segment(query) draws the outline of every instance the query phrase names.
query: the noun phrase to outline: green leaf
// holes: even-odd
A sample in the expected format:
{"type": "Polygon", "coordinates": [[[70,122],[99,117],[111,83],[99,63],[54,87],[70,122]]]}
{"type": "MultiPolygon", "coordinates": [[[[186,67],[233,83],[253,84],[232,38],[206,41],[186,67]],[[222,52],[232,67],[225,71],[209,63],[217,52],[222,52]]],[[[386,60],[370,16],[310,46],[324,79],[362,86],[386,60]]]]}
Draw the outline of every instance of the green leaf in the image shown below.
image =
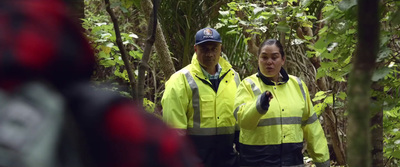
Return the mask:
{"type": "Polygon", "coordinates": [[[374,73],[372,77],[372,81],[376,82],[377,81],[384,78],[386,76],[391,72],[391,69],[387,67],[382,67],[384,68],[377,69],[374,73]]]}
{"type": "Polygon", "coordinates": [[[352,7],[356,5],[357,5],[357,0],[342,0],[339,4],[339,9],[343,11],[346,11],[352,7]]]}
{"type": "Polygon", "coordinates": [[[331,52],[326,51],[326,48],[324,48],[324,49],[320,56],[327,59],[332,60],[336,59],[335,58],[335,55],[331,52]]]}
{"type": "Polygon", "coordinates": [[[400,159],[400,150],[396,150],[398,151],[394,151],[392,154],[393,157],[400,159]]]}
{"type": "Polygon", "coordinates": [[[327,104],[333,104],[333,95],[332,94],[330,95],[324,99],[324,102],[327,104]]]}
{"type": "Polygon", "coordinates": [[[130,11],[126,10],[128,9],[123,6],[120,7],[120,8],[123,13],[128,13],[130,11]]]}
{"type": "Polygon", "coordinates": [[[327,49],[325,48],[329,45],[328,44],[325,40],[327,39],[325,37],[321,37],[314,45],[315,49],[321,53],[324,52],[322,51],[327,49]]]}
{"type": "Polygon", "coordinates": [[[324,26],[323,28],[319,30],[318,34],[321,35],[327,31],[328,30],[328,26],[324,26]]]}
{"type": "Polygon", "coordinates": [[[122,56],[118,56],[118,58],[116,58],[115,62],[117,63],[115,64],[124,65],[125,65],[121,57],[122,56]]]}
{"type": "Polygon", "coordinates": [[[314,110],[318,116],[322,114],[325,109],[327,105],[324,103],[319,103],[313,106],[314,110]]]}
{"type": "Polygon", "coordinates": [[[312,0],[301,0],[301,6],[303,7],[308,6],[314,1],[312,0]]]}
{"type": "Polygon", "coordinates": [[[134,1],[132,0],[121,0],[122,3],[125,8],[130,8],[134,3],[134,1]]]}
{"type": "Polygon", "coordinates": [[[229,8],[235,11],[238,11],[237,4],[236,2],[232,2],[227,4],[229,8]]]}
{"type": "Polygon", "coordinates": [[[110,59],[103,59],[105,60],[100,60],[100,64],[106,67],[116,66],[115,65],[115,61],[110,59]]]}
{"type": "Polygon", "coordinates": [[[318,19],[314,16],[310,15],[307,16],[308,19],[312,19],[316,20],[318,19]]]}
{"type": "Polygon", "coordinates": [[[340,92],[338,96],[337,94],[337,97],[343,100],[345,100],[347,96],[348,95],[344,92],[340,92]]]}
{"type": "Polygon", "coordinates": [[[327,76],[326,71],[326,70],[322,68],[318,68],[317,72],[316,79],[323,78],[321,77],[327,76]]]}
{"type": "Polygon", "coordinates": [[[320,91],[316,93],[314,98],[311,100],[315,102],[316,101],[322,100],[322,99],[326,98],[327,95],[326,95],[324,91],[320,91]]]}
{"type": "Polygon", "coordinates": [[[279,32],[289,32],[290,31],[290,27],[288,26],[283,25],[279,25],[276,27],[279,32]]]}
{"type": "Polygon", "coordinates": [[[143,105],[146,111],[150,113],[154,113],[155,105],[154,103],[146,98],[144,98],[143,101],[143,105]]]}
{"type": "Polygon", "coordinates": [[[393,27],[394,25],[394,27],[400,24],[400,10],[397,10],[392,16],[390,19],[392,21],[390,21],[393,27]]]}
{"type": "Polygon", "coordinates": [[[233,24],[237,24],[238,23],[238,19],[231,19],[230,18],[229,23],[233,24]]]}
{"type": "Polygon", "coordinates": [[[337,65],[337,63],[333,62],[321,62],[321,68],[330,68],[338,66],[337,65]]]}
{"type": "Polygon", "coordinates": [[[100,59],[101,58],[104,59],[109,58],[109,55],[104,52],[105,51],[100,51],[98,55],[100,59]]]}
{"type": "Polygon", "coordinates": [[[382,62],[385,58],[389,57],[392,51],[390,48],[386,47],[385,47],[381,49],[378,54],[377,62],[382,62]]]}
{"type": "Polygon", "coordinates": [[[337,6],[330,5],[326,5],[322,10],[322,12],[327,13],[335,9],[336,7],[337,6]]]}
{"type": "Polygon", "coordinates": [[[313,37],[305,35],[304,34],[304,38],[307,40],[309,40],[313,39],[313,37]]]}
{"type": "Polygon", "coordinates": [[[348,32],[347,33],[348,35],[353,34],[356,32],[356,29],[350,29],[346,31],[348,32]]]}

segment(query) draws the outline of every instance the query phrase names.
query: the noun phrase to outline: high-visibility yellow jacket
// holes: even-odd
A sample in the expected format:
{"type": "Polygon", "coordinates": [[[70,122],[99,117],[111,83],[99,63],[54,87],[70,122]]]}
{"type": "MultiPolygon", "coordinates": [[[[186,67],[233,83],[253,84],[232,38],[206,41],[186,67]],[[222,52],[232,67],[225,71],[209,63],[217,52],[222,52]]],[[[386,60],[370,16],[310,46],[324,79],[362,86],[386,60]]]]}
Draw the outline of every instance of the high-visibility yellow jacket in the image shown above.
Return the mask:
{"type": "Polygon", "coordinates": [[[233,70],[231,65],[224,59],[220,56],[219,65],[223,68],[219,76],[220,80],[217,92],[213,89],[210,81],[204,76],[197,58],[196,54],[194,54],[191,64],[178,71],[167,81],[165,91],[162,98],[163,114],[163,120],[172,127],[178,129],[186,130],[186,134],[191,138],[201,159],[202,159],[206,166],[232,166],[236,160],[236,154],[232,148],[235,130],[235,126],[236,120],[233,115],[235,94],[240,81],[238,73],[233,70]]]}
{"type": "Polygon", "coordinates": [[[282,81],[275,83],[270,80],[259,72],[244,79],[239,86],[237,91],[235,103],[235,111],[234,113],[240,127],[240,135],[239,139],[240,145],[241,165],[248,166],[303,166],[303,161],[302,149],[304,138],[307,142],[307,150],[311,157],[318,167],[329,167],[329,153],[326,139],[323,130],[316,114],[313,109],[308,90],[304,83],[295,76],[288,75],[282,67],[280,73],[282,77],[282,81]],[[269,104],[269,108],[265,111],[261,106],[261,95],[266,91],[270,91],[274,97],[269,104]]]}

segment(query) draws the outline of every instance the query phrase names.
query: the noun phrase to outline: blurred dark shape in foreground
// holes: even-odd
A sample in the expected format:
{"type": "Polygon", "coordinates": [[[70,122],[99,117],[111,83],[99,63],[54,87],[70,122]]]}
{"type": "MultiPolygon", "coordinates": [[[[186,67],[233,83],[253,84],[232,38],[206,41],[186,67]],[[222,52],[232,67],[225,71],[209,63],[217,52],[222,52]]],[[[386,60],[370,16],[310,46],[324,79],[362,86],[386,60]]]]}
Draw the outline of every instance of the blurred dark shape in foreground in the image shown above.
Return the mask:
{"type": "Polygon", "coordinates": [[[89,82],[94,63],[94,54],[87,40],[69,17],[65,4],[57,0],[6,0],[0,2],[0,167],[55,167],[64,166],[68,167],[91,166],[101,167],[106,166],[118,167],[133,166],[199,166],[197,157],[195,156],[191,145],[187,143],[186,139],[179,136],[159,119],[143,111],[141,107],[134,104],[129,100],[113,93],[95,90],[89,82]]]}

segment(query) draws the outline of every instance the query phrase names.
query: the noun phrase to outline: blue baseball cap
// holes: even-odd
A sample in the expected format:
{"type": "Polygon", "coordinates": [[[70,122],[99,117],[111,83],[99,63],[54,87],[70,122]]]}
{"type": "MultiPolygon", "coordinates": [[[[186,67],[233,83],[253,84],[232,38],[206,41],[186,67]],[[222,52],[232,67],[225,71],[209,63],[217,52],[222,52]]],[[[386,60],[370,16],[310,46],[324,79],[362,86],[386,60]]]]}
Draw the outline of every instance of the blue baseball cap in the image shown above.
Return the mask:
{"type": "Polygon", "coordinates": [[[215,29],[211,28],[204,28],[200,30],[196,33],[195,40],[195,45],[198,45],[202,43],[211,41],[214,42],[222,43],[222,41],[220,35],[215,29]]]}

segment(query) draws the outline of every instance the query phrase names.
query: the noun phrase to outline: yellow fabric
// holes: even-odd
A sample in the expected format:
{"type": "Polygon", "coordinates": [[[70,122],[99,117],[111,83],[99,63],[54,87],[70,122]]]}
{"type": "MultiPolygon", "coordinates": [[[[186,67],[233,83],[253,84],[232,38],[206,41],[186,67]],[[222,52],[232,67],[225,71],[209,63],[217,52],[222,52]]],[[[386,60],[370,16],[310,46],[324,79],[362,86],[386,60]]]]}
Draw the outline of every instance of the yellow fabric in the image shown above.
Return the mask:
{"type": "Polygon", "coordinates": [[[240,143],[248,145],[274,145],[286,143],[302,143],[304,138],[308,143],[308,151],[315,162],[324,162],[329,160],[329,153],[325,136],[322,128],[317,118],[313,123],[302,126],[302,123],[290,123],[286,122],[286,124],[277,123],[273,125],[259,125],[264,121],[273,120],[285,122],[285,120],[297,120],[305,123],[311,117],[315,114],[310,98],[308,90],[304,83],[302,84],[306,94],[306,102],[305,100],[295,76],[289,76],[289,80],[285,83],[280,85],[265,85],[260,78],[253,74],[242,81],[238,88],[235,100],[235,108],[238,108],[237,115],[238,123],[240,127],[240,143]],[[273,98],[270,102],[270,106],[266,114],[261,114],[257,109],[258,106],[257,101],[260,95],[254,95],[252,87],[248,80],[249,79],[254,82],[256,88],[260,90],[261,94],[268,90],[272,93],[273,98]]]}
{"type": "MultiPolygon", "coordinates": [[[[220,57],[219,63],[222,69],[220,77],[226,73],[225,77],[221,80],[217,93],[209,85],[205,83],[198,78],[206,79],[197,60],[196,54],[194,54],[191,62],[188,66],[172,75],[170,79],[166,83],[166,88],[161,102],[163,107],[163,120],[168,124],[174,128],[181,129],[193,128],[193,116],[194,112],[192,99],[193,93],[183,71],[188,70],[198,86],[198,90],[200,99],[200,128],[232,127],[234,127],[236,121],[233,115],[233,109],[234,99],[237,88],[234,78],[236,72],[233,70],[231,65],[224,59],[220,57]]],[[[210,85],[211,82],[207,80],[210,85]]]]}

